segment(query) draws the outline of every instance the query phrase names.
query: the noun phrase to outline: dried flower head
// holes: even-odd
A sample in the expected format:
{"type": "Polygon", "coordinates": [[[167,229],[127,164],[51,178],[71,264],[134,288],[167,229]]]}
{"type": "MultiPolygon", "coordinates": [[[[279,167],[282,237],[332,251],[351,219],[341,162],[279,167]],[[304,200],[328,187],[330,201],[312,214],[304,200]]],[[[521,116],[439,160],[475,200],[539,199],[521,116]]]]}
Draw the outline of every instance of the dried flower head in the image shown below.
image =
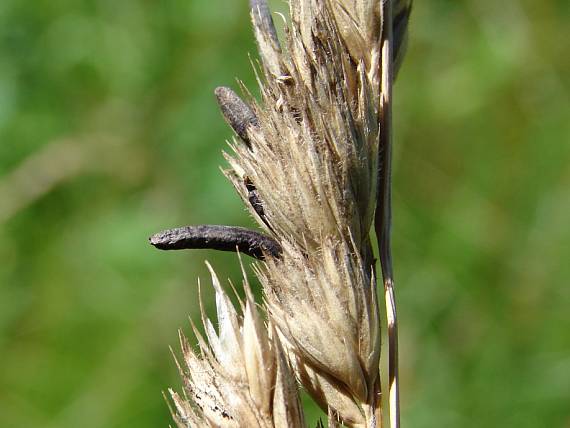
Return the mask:
{"type": "Polygon", "coordinates": [[[259,276],[266,292],[267,306],[272,321],[277,327],[301,382],[306,389],[324,409],[331,408],[343,422],[352,426],[366,426],[372,416],[379,397],[379,379],[378,372],[380,349],[379,321],[374,279],[370,275],[353,243],[328,238],[319,249],[310,254],[290,243],[285,245],[282,260],[269,260],[265,268],[260,269],[259,276]]]}
{"type": "Polygon", "coordinates": [[[246,292],[245,304],[239,301],[244,314],[240,316],[223,290],[213,269],[209,266],[216,295],[217,316],[219,325],[218,333],[202,309],[202,319],[208,341],[194,328],[200,350],[199,354],[194,353],[186,338],[181,334],[181,343],[185,368],[179,365],[184,383],[184,397],[170,390],[175,407],[174,418],[179,428],[198,427],[258,427],[262,428],[285,427],[304,427],[303,416],[293,375],[278,338],[271,326],[267,328],[257,310],[247,280],[243,279],[246,292]]]}
{"type": "Polygon", "coordinates": [[[386,294],[390,359],[390,417],[393,428],[398,426],[397,349],[390,251],[390,155],[391,87],[405,50],[411,0],[289,0],[291,23],[284,28],[285,38],[280,42],[266,0],[251,0],[251,15],[261,61],[258,68],[260,102],[248,94],[245,101],[229,88],[217,88],[216,96],[225,119],[235,132],[231,154],[224,154],[231,168],[225,172],[265,234],[222,226],[201,226],[176,229],[152,236],[151,243],[161,249],[194,248],[238,249],[263,261],[255,269],[263,287],[269,330],[265,328],[255,309],[247,282],[244,318],[240,319],[212,272],[217,301],[220,330],[218,335],[203,314],[209,345],[197,333],[201,354],[195,355],[184,339],[182,343],[188,373],[183,373],[187,398],[172,394],[176,405],[176,419],[180,426],[301,426],[303,422],[295,388],[288,376],[294,376],[328,414],[330,426],[375,427],[381,426],[380,379],[380,325],[373,251],[369,232],[374,221],[386,294]]]}

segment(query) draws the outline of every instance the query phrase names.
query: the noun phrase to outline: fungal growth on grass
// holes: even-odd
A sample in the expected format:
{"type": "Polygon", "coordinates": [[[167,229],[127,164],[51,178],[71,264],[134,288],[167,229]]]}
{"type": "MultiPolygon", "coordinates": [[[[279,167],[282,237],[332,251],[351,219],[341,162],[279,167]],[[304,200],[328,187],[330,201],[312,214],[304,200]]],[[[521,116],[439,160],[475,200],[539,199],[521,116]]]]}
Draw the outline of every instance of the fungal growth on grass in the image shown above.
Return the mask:
{"type": "Polygon", "coordinates": [[[182,339],[185,368],[181,369],[186,396],[173,393],[175,419],[179,427],[201,426],[246,427],[305,427],[295,385],[304,388],[329,416],[329,426],[382,427],[380,365],[380,324],[374,250],[370,234],[373,223],[378,240],[387,314],[389,426],[399,427],[397,336],[390,245],[390,181],[392,84],[404,55],[411,0],[289,0],[290,22],[284,26],[284,39],[279,39],[266,0],[251,0],[251,15],[260,57],[258,76],[260,99],[256,100],[246,90],[245,101],[229,88],[221,87],[214,91],[224,117],[236,134],[225,157],[230,167],[225,173],[260,227],[260,232],[237,227],[211,225],[189,226],[158,233],[149,240],[158,249],[191,249],[206,248],[244,253],[259,260],[253,268],[263,287],[265,322],[259,314],[247,285],[244,315],[240,319],[212,271],[212,279],[216,292],[220,330],[218,334],[203,314],[208,342],[197,333],[200,351],[194,354],[186,340],[182,339]]]}

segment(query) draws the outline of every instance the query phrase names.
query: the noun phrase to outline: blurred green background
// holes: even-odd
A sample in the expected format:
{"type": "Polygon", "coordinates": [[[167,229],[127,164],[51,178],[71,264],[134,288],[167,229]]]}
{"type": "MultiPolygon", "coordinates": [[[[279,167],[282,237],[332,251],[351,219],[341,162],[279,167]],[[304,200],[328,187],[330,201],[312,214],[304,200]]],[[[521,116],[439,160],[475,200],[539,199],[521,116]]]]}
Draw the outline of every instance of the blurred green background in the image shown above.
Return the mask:
{"type": "MultiPolygon", "coordinates": [[[[220,171],[224,141],[231,135],[217,110],[212,90],[218,85],[235,85],[236,76],[255,87],[247,53],[255,52],[245,0],[118,0],[1,0],[0,5],[0,428],[54,427],[166,427],[171,421],[160,391],[181,386],[168,347],[177,348],[177,328],[189,330],[187,316],[197,317],[197,277],[209,283],[203,259],[208,257],[222,278],[240,279],[235,255],[208,252],[160,253],[146,244],[147,235],[167,227],[203,223],[251,225],[251,220],[220,171]]],[[[394,171],[394,245],[400,318],[403,424],[410,427],[570,427],[570,62],[569,7],[567,1],[505,0],[416,1],[408,56],[396,88],[396,141],[394,171]]],[[[213,294],[205,287],[204,297],[211,308],[213,294]]],[[[284,2],[273,2],[277,10],[285,10],[284,2]]]]}

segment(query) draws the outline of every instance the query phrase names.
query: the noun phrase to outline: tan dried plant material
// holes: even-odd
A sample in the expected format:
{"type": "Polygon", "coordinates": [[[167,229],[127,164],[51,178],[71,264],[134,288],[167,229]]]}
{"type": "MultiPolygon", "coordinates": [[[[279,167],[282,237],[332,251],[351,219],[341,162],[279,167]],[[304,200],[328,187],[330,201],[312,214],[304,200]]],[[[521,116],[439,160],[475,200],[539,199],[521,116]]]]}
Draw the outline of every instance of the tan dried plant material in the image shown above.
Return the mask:
{"type": "Polygon", "coordinates": [[[286,30],[286,51],[275,43],[267,24],[271,18],[263,13],[266,7],[254,6],[252,16],[262,60],[263,78],[259,79],[262,103],[252,102],[251,109],[256,120],[247,127],[246,145],[236,141],[232,145],[234,156],[226,156],[232,168],[228,175],[255,217],[283,248],[282,258],[269,260],[258,270],[266,295],[268,311],[286,345],[300,381],[307,390],[325,410],[331,408],[342,422],[350,426],[376,426],[380,417],[380,382],[379,377],[380,329],[372,253],[369,235],[376,204],[379,139],[380,73],[380,36],[382,28],[379,6],[374,2],[308,1],[290,1],[292,22],[286,30]],[[252,182],[263,207],[263,218],[253,204],[248,204],[250,196],[246,181],[252,182]]]}
{"type": "Polygon", "coordinates": [[[245,303],[240,301],[244,315],[239,315],[225,292],[212,268],[208,265],[216,295],[218,332],[202,310],[202,320],[206,334],[207,342],[194,326],[194,333],[199,343],[199,353],[195,353],[185,337],[180,335],[184,363],[178,365],[184,382],[184,396],[170,390],[174,406],[173,416],[179,428],[204,427],[300,428],[305,426],[294,377],[279,340],[272,327],[267,328],[258,312],[246,279],[243,280],[246,293],[245,303]]]}
{"type": "MultiPolygon", "coordinates": [[[[247,284],[243,318],[237,314],[212,271],[217,298],[219,334],[203,314],[208,343],[198,334],[200,353],[196,355],[183,337],[185,398],[172,392],[178,426],[267,427],[304,426],[294,381],[295,377],[329,416],[329,427],[341,426],[377,428],[382,425],[380,375],[380,324],[374,256],[370,236],[371,225],[376,222],[384,280],[393,298],[389,241],[390,219],[390,117],[391,85],[405,51],[411,0],[289,0],[291,22],[284,26],[284,38],[280,41],[266,0],[251,0],[251,15],[261,61],[256,67],[261,100],[257,101],[246,91],[245,102],[232,89],[221,87],[215,91],[223,115],[236,134],[226,158],[231,167],[225,172],[264,233],[223,226],[202,226],[182,228],[155,235],[150,242],[162,249],[199,248],[238,249],[262,261],[254,268],[264,290],[268,329],[257,312],[247,284]]],[[[393,428],[399,426],[397,384],[397,332],[390,320],[393,302],[387,299],[390,360],[390,421],[393,428]]]]}

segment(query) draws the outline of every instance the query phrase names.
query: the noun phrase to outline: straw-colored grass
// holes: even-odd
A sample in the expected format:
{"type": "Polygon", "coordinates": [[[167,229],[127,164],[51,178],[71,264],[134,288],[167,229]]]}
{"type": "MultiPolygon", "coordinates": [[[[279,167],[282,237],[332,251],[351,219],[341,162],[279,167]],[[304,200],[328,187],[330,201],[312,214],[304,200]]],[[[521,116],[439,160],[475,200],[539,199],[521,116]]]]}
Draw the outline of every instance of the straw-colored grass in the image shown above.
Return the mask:
{"type": "Polygon", "coordinates": [[[261,260],[255,269],[264,290],[263,317],[257,310],[244,273],[245,301],[240,303],[243,316],[235,310],[212,270],[212,282],[216,290],[219,330],[202,314],[207,340],[196,332],[200,351],[195,354],[182,336],[183,361],[180,365],[184,384],[184,395],[172,392],[175,420],[180,427],[200,426],[247,427],[304,427],[303,413],[299,403],[297,384],[306,390],[329,416],[329,426],[380,427],[383,423],[380,372],[380,324],[375,257],[370,232],[374,223],[378,240],[388,318],[389,419],[391,427],[399,426],[397,331],[390,249],[390,220],[391,86],[403,55],[411,1],[349,0],[290,0],[290,23],[285,26],[285,38],[280,41],[265,0],[252,0],[251,16],[261,59],[256,67],[261,95],[259,102],[247,94],[245,102],[229,88],[219,88],[216,92],[223,114],[237,134],[226,157],[231,167],[225,172],[263,231],[247,233],[240,229],[203,226],[170,231],[152,238],[151,242],[161,248],[211,247],[228,250],[236,248],[261,260]]]}

